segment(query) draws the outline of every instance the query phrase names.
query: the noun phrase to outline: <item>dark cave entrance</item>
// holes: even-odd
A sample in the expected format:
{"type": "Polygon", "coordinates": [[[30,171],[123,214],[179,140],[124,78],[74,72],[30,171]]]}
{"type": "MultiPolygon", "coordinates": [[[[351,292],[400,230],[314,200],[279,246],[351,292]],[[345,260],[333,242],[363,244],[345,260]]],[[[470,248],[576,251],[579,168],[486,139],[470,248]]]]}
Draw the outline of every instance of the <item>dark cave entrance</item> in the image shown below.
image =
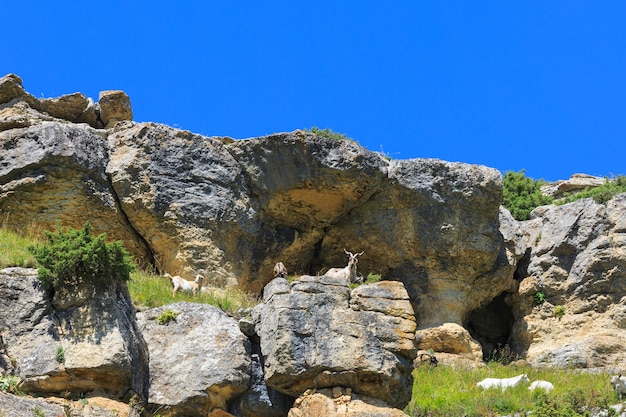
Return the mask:
{"type": "Polygon", "coordinates": [[[511,307],[505,301],[506,293],[502,293],[485,306],[471,312],[466,327],[474,339],[481,344],[483,352],[483,359],[487,361],[490,360],[497,360],[503,362],[513,358],[514,354],[510,349],[508,342],[511,333],[511,329],[514,322],[514,318],[511,307]]]}

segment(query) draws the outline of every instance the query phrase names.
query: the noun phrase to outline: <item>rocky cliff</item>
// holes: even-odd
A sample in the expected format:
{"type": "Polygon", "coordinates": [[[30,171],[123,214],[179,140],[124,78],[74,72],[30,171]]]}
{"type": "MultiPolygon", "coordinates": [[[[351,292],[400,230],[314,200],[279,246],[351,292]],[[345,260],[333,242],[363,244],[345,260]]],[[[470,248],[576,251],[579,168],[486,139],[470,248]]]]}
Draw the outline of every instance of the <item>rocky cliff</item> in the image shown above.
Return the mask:
{"type": "MultiPolygon", "coordinates": [[[[264,301],[245,328],[246,338],[235,337],[230,353],[239,352],[235,383],[224,391],[221,383],[202,376],[203,385],[181,396],[165,387],[151,393],[151,378],[131,381],[124,374],[108,393],[134,392],[155,408],[166,407],[174,413],[230,407],[242,416],[252,408],[283,415],[296,399],[291,415],[299,415],[308,403],[348,410],[358,400],[377,408],[379,401],[399,408],[408,399],[390,392],[409,382],[408,364],[415,355],[407,341],[413,333],[418,347],[479,361],[505,347],[511,356],[538,365],[626,369],[623,344],[626,319],[625,197],[621,194],[604,206],[587,199],[566,205],[539,207],[528,222],[516,222],[501,205],[502,187],[501,173],[488,167],[429,159],[389,160],[350,141],[327,139],[303,130],[244,140],[199,135],[158,124],[133,122],[130,101],[121,91],[102,92],[97,103],[78,93],[53,99],[37,99],[25,92],[17,75],[0,78],[0,212],[12,227],[25,227],[34,222],[49,227],[58,221],[77,228],[89,219],[95,231],[123,241],[140,264],[187,277],[202,273],[213,287],[238,287],[264,295],[264,301]],[[359,259],[359,272],[381,274],[384,281],[372,289],[355,291],[322,275],[330,267],[345,266],[344,249],[365,252],[359,259]],[[291,274],[303,276],[292,284],[273,280],[272,268],[277,261],[285,262],[291,274]],[[359,367],[345,354],[362,353],[359,367]],[[379,295],[384,294],[395,309],[385,309],[379,295]],[[393,282],[402,286],[396,291],[384,287],[393,282]],[[384,333],[388,325],[399,332],[384,333]],[[366,346],[376,352],[360,352],[366,346]]],[[[140,314],[141,331],[131,330],[150,344],[195,334],[192,329],[154,326],[152,313],[140,314]],[[150,336],[151,330],[172,331],[171,335],[150,336]]],[[[218,312],[180,308],[187,322],[210,327],[218,312]]],[[[157,356],[143,367],[152,376],[169,371],[166,360],[157,356]]],[[[42,375],[63,378],[63,371],[48,362],[42,375]]],[[[51,308],[43,302],[37,317],[47,317],[51,308]]],[[[52,330],[60,325],[45,320],[36,323],[52,330]]],[[[125,356],[142,363],[141,351],[125,356]]],[[[212,356],[203,344],[201,357],[212,356]]]]}

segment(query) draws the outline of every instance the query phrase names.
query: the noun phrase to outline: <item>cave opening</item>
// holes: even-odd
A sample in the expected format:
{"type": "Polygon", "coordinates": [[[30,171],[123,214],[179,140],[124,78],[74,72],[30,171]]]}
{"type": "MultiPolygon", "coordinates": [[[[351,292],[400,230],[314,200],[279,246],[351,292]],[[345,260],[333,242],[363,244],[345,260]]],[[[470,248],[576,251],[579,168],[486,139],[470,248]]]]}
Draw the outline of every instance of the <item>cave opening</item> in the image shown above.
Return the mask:
{"type": "Polygon", "coordinates": [[[514,352],[512,352],[508,343],[514,321],[513,313],[511,308],[505,301],[507,293],[502,293],[496,297],[488,304],[471,312],[468,319],[466,326],[472,337],[482,346],[484,361],[496,360],[500,362],[507,362],[514,357],[514,352]]]}

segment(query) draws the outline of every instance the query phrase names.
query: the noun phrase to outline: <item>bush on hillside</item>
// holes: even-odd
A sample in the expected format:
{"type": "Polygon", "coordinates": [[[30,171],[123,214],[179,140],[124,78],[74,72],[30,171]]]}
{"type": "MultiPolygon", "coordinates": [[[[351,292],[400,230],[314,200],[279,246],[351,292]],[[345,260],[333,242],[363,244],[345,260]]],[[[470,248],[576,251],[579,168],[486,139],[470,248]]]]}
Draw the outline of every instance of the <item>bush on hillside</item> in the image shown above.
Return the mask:
{"type": "Polygon", "coordinates": [[[353,139],[348,137],[346,134],[334,132],[330,129],[326,128],[327,129],[321,129],[317,127],[313,127],[310,129],[304,129],[305,131],[309,131],[317,136],[335,140],[342,140],[353,141],[353,139]]]}
{"type": "Polygon", "coordinates": [[[40,264],[39,273],[40,280],[46,289],[56,288],[60,286],[69,287],[83,284],[106,285],[114,281],[128,281],[133,267],[130,256],[120,241],[105,243],[106,235],[92,236],[90,222],[86,222],[81,230],[69,228],[64,231],[59,224],[54,232],[46,231],[47,243],[28,246],[29,250],[35,257],[40,264]]]}
{"type": "Polygon", "coordinates": [[[525,170],[519,172],[509,171],[505,173],[503,181],[503,206],[508,209],[516,220],[528,220],[533,209],[539,206],[550,204],[553,202],[553,198],[542,194],[540,188],[546,181],[540,180],[535,180],[525,176],[525,170]]]}
{"type": "Polygon", "coordinates": [[[593,198],[598,204],[604,204],[613,198],[615,195],[626,192],[626,176],[619,175],[611,180],[607,177],[603,185],[595,187],[587,187],[585,190],[573,193],[566,196],[555,201],[555,204],[560,205],[575,201],[582,198],[593,198]]]}

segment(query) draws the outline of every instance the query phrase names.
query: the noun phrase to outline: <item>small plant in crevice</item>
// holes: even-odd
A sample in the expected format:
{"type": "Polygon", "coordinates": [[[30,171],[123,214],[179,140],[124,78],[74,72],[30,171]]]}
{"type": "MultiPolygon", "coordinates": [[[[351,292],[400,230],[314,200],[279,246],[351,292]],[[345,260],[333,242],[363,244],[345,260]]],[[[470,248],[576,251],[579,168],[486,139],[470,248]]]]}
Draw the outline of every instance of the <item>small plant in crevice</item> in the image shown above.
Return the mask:
{"type": "Polygon", "coordinates": [[[546,299],[546,294],[541,291],[537,291],[533,296],[533,301],[535,305],[540,305],[544,303],[546,299]]]}
{"type": "Polygon", "coordinates": [[[45,417],[45,414],[43,410],[37,406],[35,406],[32,411],[33,415],[33,417],[45,417]]]}
{"type": "Polygon", "coordinates": [[[554,314],[559,320],[565,315],[566,311],[564,306],[560,305],[556,305],[554,308],[553,312],[554,314]]]}
{"type": "Polygon", "coordinates": [[[0,391],[16,395],[23,395],[20,389],[21,381],[19,377],[14,375],[5,375],[0,377],[0,391]]]}
{"type": "Polygon", "coordinates": [[[167,309],[156,318],[156,321],[161,325],[166,325],[170,323],[171,321],[175,321],[179,313],[173,311],[169,309],[167,309]]]}
{"type": "Polygon", "coordinates": [[[65,364],[65,354],[64,350],[62,346],[58,346],[57,351],[56,349],[56,354],[55,358],[57,362],[61,364],[65,364]]]}

